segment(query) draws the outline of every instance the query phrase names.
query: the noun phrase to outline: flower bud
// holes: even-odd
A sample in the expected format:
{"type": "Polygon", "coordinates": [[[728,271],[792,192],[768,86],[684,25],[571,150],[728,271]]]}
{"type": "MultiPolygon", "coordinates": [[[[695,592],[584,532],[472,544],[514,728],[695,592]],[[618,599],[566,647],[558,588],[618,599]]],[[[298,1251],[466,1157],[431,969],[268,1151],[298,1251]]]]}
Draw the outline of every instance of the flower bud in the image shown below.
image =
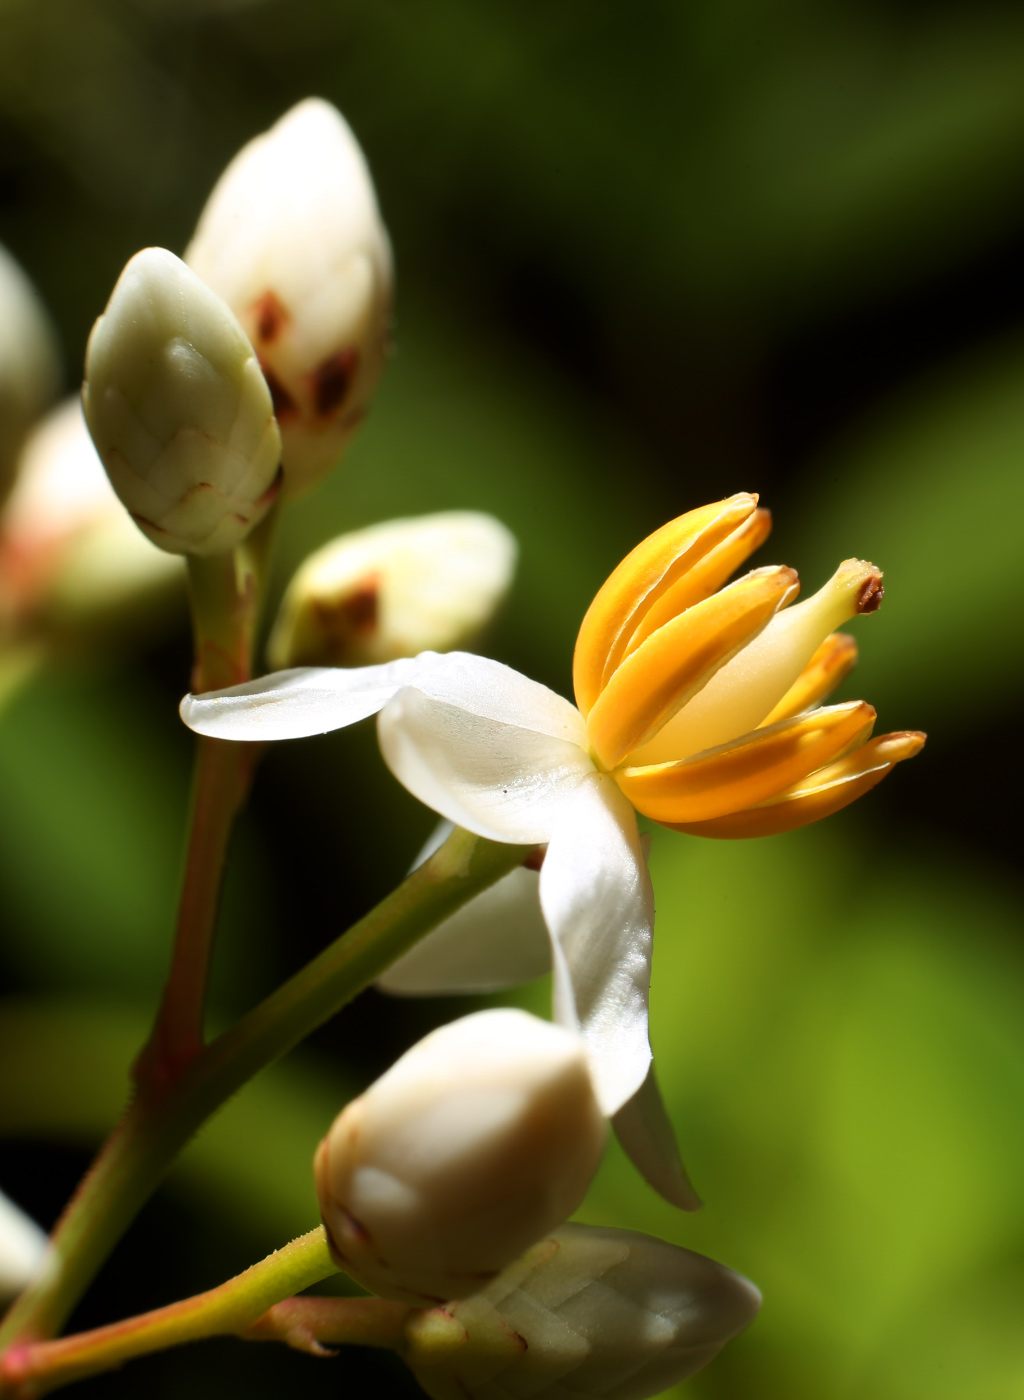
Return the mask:
{"type": "Polygon", "coordinates": [[[57,388],[58,371],[55,335],[36,292],[15,260],[0,246],[0,502],[4,499],[13,481],[18,452],[31,425],[47,405],[57,388]]]}
{"type": "Polygon", "coordinates": [[[295,106],[268,131],[248,143],[232,160],[211,194],[184,258],[235,312],[250,337],[271,388],[282,435],[285,490],[290,497],[312,486],[335,465],[365,412],[385,359],[392,280],[392,254],[365,159],[348,125],[331,104],[309,98],[295,106]]]}
{"type": "Polygon", "coordinates": [[[168,552],[213,555],[237,546],[268,510],[276,492],[281,447],[269,391],[247,338],[229,308],[173,254],[160,248],[142,250],[128,263],[88,341],[83,398],[86,420],[103,464],[120,499],[148,537],[168,552]]]}
{"type": "Polygon", "coordinates": [[[163,595],[183,582],[182,562],[155,547],[133,526],[113,490],[88,433],[78,396],[53,409],[31,432],[20,455],[16,483],[0,522],[0,591],[22,626],[42,622],[78,627],[85,618],[96,619],[163,595]]]}
{"type": "Polygon", "coordinates": [[[46,1249],[47,1238],[44,1232],[4,1194],[0,1191],[0,1301],[15,1297],[29,1282],[40,1266],[46,1249]]]}
{"type": "Polygon", "coordinates": [[[533,1247],[476,1296],[413,1316],[406,1327],[405,1359],[422,1387],[435,1400],[492,1400],[497,1396],[536,1397],[600,1396],[604,1400],[644,1400],[685,1379],[706,1365],[755,1316],[761,1301],[757,1289],[745,1279],[706,1257],[641,1234],[617,1229],[567,1225],[533,1247]]]}
{"type": "Polygon", "coordinates": [[[417,518],[391,521],[342,536],[311,555],[297,572],[286,593],[268,647],[268,660],[274,670],[303,665],[359,666],[376,664],[424,652],[460,649],[475,640],[499,606],[511,581],[517,550],[513,535],[492,516],[474,512],[450,512],[417,518]]]}
{"type": "Polygon", "coordinates": [[[536,1239],[562,1222],[579,1205],[601,1155],[605,1126],[593,1092],[582,1041],[575,1035],[516,1009],[482,1011],[440,1028],[413,1047],[364,1094],[343,1111],[318,1149],[315,1165],[316,1187],[333,1257],[356,1280],[387,1299],[420,1305],[475,1293],[536,1239]]]}

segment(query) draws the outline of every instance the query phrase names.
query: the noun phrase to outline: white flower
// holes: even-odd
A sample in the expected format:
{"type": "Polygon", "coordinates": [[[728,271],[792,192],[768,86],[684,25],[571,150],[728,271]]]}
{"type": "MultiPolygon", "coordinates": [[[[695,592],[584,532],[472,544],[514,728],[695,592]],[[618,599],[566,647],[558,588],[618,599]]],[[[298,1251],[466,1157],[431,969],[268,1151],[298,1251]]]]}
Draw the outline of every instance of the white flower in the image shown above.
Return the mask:
{"type": "Polygon", "coordinates": [[[12,1298],[26,1286],[37,1272],[45,1254],[48,1239],[39,1226],[4,1194],[0,1191],[0,1300],[12,1298]]]}
{"type": "Polygon", "coordinates": [[[141,529],[158,545],[170,552],[209,555],[233,549],[265,515],[276,495],[281,446],[269,391],[245,333],[228,307],[180,260],[165,249],[149,248],[135,255],[122,271],[104,314],[96,321],[87,346],[83,404],[89,429],[116,492],[141,529]]]}
{"type": "Polygon", "coordinates": [[[441,1027],[420,1041],[338,1116],[315,1156],[316,1187],[332,1256],[355,1279],[384,1297],[420,1306],[475,1292],[546,1232],[558,1226],[578,1207],[601,1157],[605,1127],[593,1092],[586,1059],[579,1037],[519,1010],[482,1011],[441,1027]]]}
{"type": "Polygon", "coordinates": [[[392,255],[364,155],[346,122],[329,102],[308,98],[287,112],[271,129],[248,143],[232,160],[212,192],[185,255],[186,262],[235,312],[250,338],[271,388],[282,436],[285,494],[292,496],[309,488],[335,465],[363,417],[384,362],[392,284],[392,255]]]}
{"type": "MultiPolygon", "coordinates": [[[[854,800],[922,746],[924,736],[906,732],[869,740],[875,712],[861,701],[825,707],[819,704],[848,670],[851,649],[832,640],[834,626],[881,601],[880,572],[871,564],[848,560],[817,595],[781,614],[799,587],[793,569],[763,568],[720,586],[767,533],[766,515],[747,494],[682,515],[640,544],[604,583],[581,625],[574,661],[574,686],[579,707],[497,662],[466,654],[418,658],[404,683],[395,672],[385,678],[399,689],[379,718],[379,737],[385,760],[407,789],[447,820],[494,841],[547,846],[539,881],[540,902],[552,942],[556,1019],[584,1035],[601,1104],[640,1170],[672,1201],[694,1204],[653,1078],[647,1028],[654,905],[633,808],[677,830],[718,837],[772,834],[815,820],[854,800]]],[[[295,672],[183,704],[185,721],[204,733],[227,738],[297,737],[352,722],[370,709],[353,707],[353,687],[380,686],[382,667],[355,673],[295,672]]]]}
{"type": "Polygon", "coordinates": [[[711,1361],[728,1341],[750,1323],[760,1306],[760,1293],[748,1280],[704,1256],[636,1232],[569,1224],[538,1243],[483,1290],[469,1298],[415,1315],[406,1326],[404,1359],[432,1400],[535,1400],[578,1400],[589,1395],[608,1400],[646,1400],[694,1374],[711,1361]]]}

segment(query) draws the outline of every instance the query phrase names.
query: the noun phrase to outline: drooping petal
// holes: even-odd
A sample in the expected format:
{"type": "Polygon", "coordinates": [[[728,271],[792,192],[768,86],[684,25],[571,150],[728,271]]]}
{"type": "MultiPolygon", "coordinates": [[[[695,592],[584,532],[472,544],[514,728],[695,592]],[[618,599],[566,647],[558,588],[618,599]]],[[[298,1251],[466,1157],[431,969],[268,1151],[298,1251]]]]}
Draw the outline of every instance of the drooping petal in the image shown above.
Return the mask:
{"type": "Polygon", "coordinates": [[[640,812],[656,821],[674,824],[707,820],[750,807],[773,797],[868,739],[875,717],[875,710],[864,702],[847,702],[750,732],[738,739],[677,763],[619,769],[614,776],[627,797],[640,812]]]}
{"type": "Polygon", "coordinates": [[[784,566],[756,569],[666,624],[620,664],[594,704],[586,721],[591,747],[606,767],[615,767],[634,749],[646,743],[742,649],[767,625],[775,612],[797,594],[798,582],[794,571],[784,566]]]}
{"type": "Polygon", "coordinates": [[[594,772],[592,760],[580,745],[584,730],[578,712],[559,696],[502,665],[476,656],[453,654],[424,667],[411,687],[402,690],[381,714],[378,727],[381,750],[391,770],[409,791],[439,814],[477,834],[500,841],[526,844],[547,842],[563,806],[583,777],[594,772]]]}
{"type": "Polygon", "coordinates": [[[657,630],[685,610],[708,597],[722,586],[740,566],[767,538],[771,530],[771,513],[765,509],[758,509],[719,544],[691,567],[645,612],[628,643],[623,655],[629,655],[657,630]]]}
{"type": "Polygon", "coordinates": [[[732,532],[755,510],[757,497],[745,492],[730,498],[687,512],[644,539],[615,569],[595,597],[581,625],[575,649],[573,679],[575,697],[585,716],[621,659],[640,618],[680,576],[732,532]]]}
{"type": "Polygon", "coordinates": [[[693,823],[671,823],[672,829],[690,834],[722,839],[740,839],[778,834],[799,828],[833,814],[854,801],[880,782],[895,764],[915,756],[925,744],[926,735],[915,731],[893,732],[871,740],[856,752],[829,765],[766,803],[714,819],[693,823]]]}
{"type": "Polygon", "coordinates": [[[649,1184],[673,1205],[688,1211],[701,1209],[702,1202],[695,1192],[684,1167],[670,1120],[659,1089],[652,1064],[641,1087],[612,1118],[612,1125],[622,1147],[649,1184]]]}
{"type": "Polygon", "coordinates": [[[222,690],[186,695],[179,708],[184,724],[204,735],[232,740],[263,741],[304,737],[343,728],[379,711],[401,688],[415,677],[422,659],[401,659],[378,666],[355,668],[299,668],[282,671],[222,690]]]}
{"type": "Polygon", "coordinates": [[[609,776],[593,773],[579,782],[572,797],[563,805],[542,866],[540,884],[541,903],[553,944],[556,1021],[579,1029],[586,1040],[602,1110],[611,1117],[643,1085],[651,1060],[648,1033],[648,1002],[654,910],[653,894],[632,808],[609,776]]]}
{"type": "MultiPolygon", "coordinates": [[[[539,871],[521,866],[481,893],[402,955],[375,984],[380,990],[395,995],[437,995],[493,992],[532,980],[551,970],[551,943],[541,914],[538,885],[539,871]]],[[[440,822],[412,866],[416,868],[436,850],[453,829],[450,822],[440,822]]]]}
{"type": "Polygon", "coordinates": [[[762,722],[760,727],[766,727],[781,720],[801,714],[820,703],[838,687],[856,664],[858,649],[856,641],[851,635],[833,631],[818,647],[796,680],[775,707],[762,722]]]}

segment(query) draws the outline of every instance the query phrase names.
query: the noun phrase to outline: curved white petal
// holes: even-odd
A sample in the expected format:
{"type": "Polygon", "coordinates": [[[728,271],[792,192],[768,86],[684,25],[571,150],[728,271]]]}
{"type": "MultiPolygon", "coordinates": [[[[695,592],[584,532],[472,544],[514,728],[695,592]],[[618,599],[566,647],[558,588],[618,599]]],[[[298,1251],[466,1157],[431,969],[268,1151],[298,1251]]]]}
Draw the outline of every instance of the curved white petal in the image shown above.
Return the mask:
{"type": "Polygon", "coordinates": [[[542,866],[540,884],[541,905],[553,940],[556,1021],[580,1029],[587,1043],[598,1097],[605,1115],[612,1116],[642,1087],[652,1059],[648,1041],[648,1002],[654,910],[653,893],[638,834],[634,811],[610,776],[592,773],[578,784],[572,797],[563,805],[542,866]]]}
{"type": "Polygon", "coordinates": [[[565,803],[584,776],[594,773],[593,763],[579,743],[584,728],[577,712],[564,700],[507,668],[478,657],[455,654],[434,659],[382,712],[377,725],[382,753],[393,773],[412,794],[441,815],[479,835],[500,841],[528,844],[547,841],[565,803]]]}
{"type": "MultiPolygon", "coordinates": [[[[432,995],[482,993],[500,990],[534,979],[551,969],[550,942],[540,909],[538,887],[539,873],[521,866],[478,895],[454,915],[440,924],[394,963],[375,985],[381,990],[392,995],[432,995]]],[[[440,821],[410,867],[416,870],[454,830],[450,821],[440,821]]]]}
{"type": "Polygon", "coordinates": [[[537,872],[519,866],[442,923],[392,965],[376,984],[383,991],[397,995],[436,995],[492,992],[516,986],[539,977],[551,969],[551,946],[540,908],[537,872]]]}
{"type": "Polygon", "coordinates": [[[702,1203],[693,1188],[681,1159],[673,1128],[659,1090],[652,1063],[642,1086],[613,1117],[612,1125],[622,1147],[649,1184],[673,1205],[688,1211],[700,1209],[702,1203]]]}
{"type": "Polygon", "coordinates": [[[469,712],[479,717],[587,747],[586,726],[577,708],[563,697],[507,666],[492,659],[466,652],[452,652],[445,654],[427,653],[420,657],[417,678],[411,684],[435,700],[469,712]]]}
{"type": "Polygon", "coordinates": [[[181,719],[193,730],[212,737],[248,741],[264,741],[304,737],[343,728],[379,711],[417,673],[418,659],[401,659],[382,665],[357,668],[299,668],[277,672],[227,689],[186,695],[180,706],[181,719]]]}

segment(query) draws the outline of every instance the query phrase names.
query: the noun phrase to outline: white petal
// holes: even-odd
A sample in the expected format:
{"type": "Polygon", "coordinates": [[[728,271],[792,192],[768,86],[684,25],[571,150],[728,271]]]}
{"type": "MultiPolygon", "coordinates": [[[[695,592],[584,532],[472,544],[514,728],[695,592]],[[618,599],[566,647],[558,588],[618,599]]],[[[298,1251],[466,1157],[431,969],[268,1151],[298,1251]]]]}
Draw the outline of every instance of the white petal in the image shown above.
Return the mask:
{"type": "Polygon", "coordinates": [[[184,697],[179,710],[185,724],[203,735],[234,740],[263,741],[304,737],[346,727],[379,711],[403,686],[416,676],[417,659],[401,659],[382,665],[358,668],[299,668],[278,672],[230,688],[184,697]]]}
{"type": "Polygon", "coordinates": [[[465,652],[452,652],[444,655],[426,654],[421,657],[421,668],[413,684],[431,698],[487,719],[571,742],[585,748],[587,744],[585,723],[575,706],[558,694],[507,666],[492,659],[465,652]]]}
{"type": "MultiPolygon", "coordinates": [[[[394,963],[376,984],[379,989],[395,995],[433,995],[491,992],[514,986],[538,977],[552,968],[550,943],[539,905],[538,872],[519,866],[442,923],[394,963]]],[[[436,850],[453,828],[446,820],[439,824],[413,864],[414,870],[436,850]]]]}
{"type": "Polygon", "coordinates": [[[540,885],[541,904],[554,944],[555,1016],[560,1023],[579,1027],[587,1042],[599,1101],[606,1116],[613,1116],[643,1085],[651,1060],[648,1038],[648,1002],[654,910],[653,892],[640,844],[634,811],[610,777],[593,773],[578,784],[573,798],[564,804],[542,866],[540,885]]]}
{"type": "Polygon", "coordinates": [[[612,1124],[621,1145],[648,1183],[673,1205],[685,1210],[696,1210],[702,1207],[682,1163],[673,1128],[659,1090],[652,1063],[642,1087],[613,1117],[612,1124]]]}
{"type": "Polygon", "coordinates": [[[508,668],[479,657],[456,653],[424,664],[411,687],[402,690],[380,715],[378,730],[382,752],[393,773],[411,793],[442,816],[482,836],[501,841],[527,844],[547,841],[564,804],[584,776],[594,773],[592,761],[581,746],[584,725],[575,709],[558,696],[508,668]]]}

